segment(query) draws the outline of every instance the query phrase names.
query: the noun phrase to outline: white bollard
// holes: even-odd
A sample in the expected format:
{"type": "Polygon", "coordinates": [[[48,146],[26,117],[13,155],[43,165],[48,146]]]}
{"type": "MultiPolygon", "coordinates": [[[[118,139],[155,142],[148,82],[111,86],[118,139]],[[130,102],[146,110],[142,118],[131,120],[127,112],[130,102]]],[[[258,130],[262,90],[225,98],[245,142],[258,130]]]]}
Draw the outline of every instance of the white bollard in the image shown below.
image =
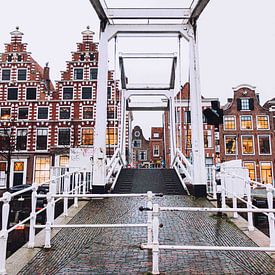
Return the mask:
{"type": "Polygon", "coordinates": [[[213,199],[215,199],[216,201],[217,197],[217,191],[216,176],[216,168],[214,164],[212,167],[212,185],[213,191],[212,189],[213,193],[213,199]]]}
{"type": "MultiPolygon", "coordinates": [[[[234,193],[233,195],[232,202],[233,208],[237,208],[237,197],[234,193]]],[[[233,212],[233,218],[238,218],[238,212],[233,212]]]]}
{"type": "MultiPolygon", "coordinates": [[[[247,200],[247,207],[248,209],[252,209],[252,205],[251,192],[250,180],[249,177],[246,181],[247,200]]],[[[248,217],[248,230],[250,231],[254,231],[253,217],[253,213],[251,212],[249,212],[247,213],[248,217]]]]}
{"type": "MultiPolygon", "coordinates": [[[[75,185],[75,189],[74,194],[77,195],[78,195],[79,191],[78,189],[79,187],[79,174],[78,172],[74,174],[75,185]]],[[[78,197],[76,197],[78,196],[74,197],[74,207],[77,208],[78,206],[78,197]]]]}
{"type": "MultiPolygon", "coordinates": [[[[275,247],[275,226],[274,224],[275,220],[274,213],[269,213],[268,216],[269,225],[270,243],[270,247],[275,247]]],[[[273,197],[272,186],[271,184],[267,184],[266,188],[267,194],[267,198],[268,208],[271,210],[273,210],[273,197]]]]}
{"type": "Polygon", "coordinates": [[[6,271],[6,265],[5,265],[7,249],[8,231],[7,232],[8,227],[8,223],[9,217],[10,207],[11,195],[9,192],[5,192],[3,195],[4,203],[3,201],[2,212],[2,229],[0,232],[0,274],[7,274],[6,271]]]}
{"type": "Polygon", "coordinates": [[[37,186],[38,185],[34,184],[33,185],[31,200],[31,215],[29,231],[29,237],[28,248],[34,248],[35,244],[35,231],[36,217],[37,217],[36,213],[37,195],[37,186]]]}
{"type": "Polygon", "coordinates": [[[152,273],[153,274],[159,274],[159,205],[157,204],[153,204],[153,237],[152,254],[153,261],[152,266],[153,264],[152,273]]]}
{"type": "Polygon", "coordinates": [[[52,213],[52,197],[51,190],[49,190],[49,192],[47,194],[47,200],[46,217],[47,217],[45,229],[45,242],[44,247],[47,248],[51,248],[51,229],[52,213]]]}
{"type": "Polygon", "coordinates": [[[226,208],[226,191],[225,187],[226,189],[225,182],[225,174],[223,170],[222,169],[221,167],[221,194],[222,204],[222,208],[226,208]]]}
{"type": "MultiPolygon", "coordinates": [[[[147,243],[148,245],[152,245],[153,237],[153,230],[152,223],[153,215],[151,210],[147,211],[147,225],[148,223],[147,232],[147,243]]],[[[153,208],[153,204],[152,201],[153,195],[151,191],[148,191],[147,194],[147,208],[151,209],[153,208]]]]}

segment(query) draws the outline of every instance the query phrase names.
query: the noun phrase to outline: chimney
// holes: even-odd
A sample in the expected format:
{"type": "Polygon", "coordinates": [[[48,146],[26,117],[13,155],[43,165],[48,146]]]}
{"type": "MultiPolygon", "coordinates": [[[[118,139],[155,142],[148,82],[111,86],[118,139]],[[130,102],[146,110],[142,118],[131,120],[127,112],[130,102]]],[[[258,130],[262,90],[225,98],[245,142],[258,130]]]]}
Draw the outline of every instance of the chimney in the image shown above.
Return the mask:
{"type": "Polygon", "coordinates": [[[259,93],[256,93],[256,97],[258,101],[259,104],[260,102],[260,100],[259,93]]]}
{"type": "Polygon", "coordinates": [[[47,92],[50,92],[50,68],[48,66],[48,62],[47,62],[45,67],[44,68],[43,77],[44,79],[47,92]]]}

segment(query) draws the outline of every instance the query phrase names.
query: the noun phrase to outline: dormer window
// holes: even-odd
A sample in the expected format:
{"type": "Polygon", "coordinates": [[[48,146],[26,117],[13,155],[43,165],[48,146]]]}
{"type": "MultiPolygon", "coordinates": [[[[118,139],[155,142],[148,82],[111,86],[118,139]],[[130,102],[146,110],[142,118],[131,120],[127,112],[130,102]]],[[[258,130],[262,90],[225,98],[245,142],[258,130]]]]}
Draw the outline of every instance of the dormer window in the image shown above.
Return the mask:
{"type": "Polygon", "coordinates": [[[86,55],[82,54],[80,56],[80,61],[84,61],[85,60],[85,56],[86,55]]]}
{"type": "Polygon", "coordinates": [[[90,73],[90,80],[97,80],[98,70],[97,68],[91,68],[90,73]]]}
{"type": "Polygon", "coordinates": [[[22,61],[22,56],[21,55],[17,55],[17,61],[20,62],[22,61]]]}
{"type": "Polygon", "coordinates": [[[252,98],[239,98],[241,99],[237,99],[237,109],[240,110],[254,110],[254,99],[252,98]]]}
{"type": "Polygon", "coordinates": [[[12,54],[9,54],[7,60],[8,62],[12,62],[12,54]]]}
{"type": "Polygon", "coordinates": [[[94,54],[90,54],[90,61],[94,61],[95,57],[94,54]]]}

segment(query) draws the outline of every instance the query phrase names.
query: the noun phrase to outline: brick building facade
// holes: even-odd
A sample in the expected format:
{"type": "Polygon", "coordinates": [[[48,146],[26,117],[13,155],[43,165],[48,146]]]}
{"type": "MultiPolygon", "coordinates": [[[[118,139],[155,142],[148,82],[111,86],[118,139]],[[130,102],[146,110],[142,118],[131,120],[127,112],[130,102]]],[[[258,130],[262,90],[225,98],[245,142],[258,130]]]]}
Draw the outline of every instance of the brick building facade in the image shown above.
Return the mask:
{"type": "Polygon", "coordinates": [[[151,129],[150,148],[150,162],[154,168],[159,168],[163,167],[165,163],[164,154],[164,142],[163,127],[152,127],[151,129]]]}
{"type": "Polygon", "coordinates": [[[259,97],[255,92],[255,87],[248,85],[241,85],[233,89],[234,95],[233,99],[229,99],[228,103],[223,108],[224,110],[223,125],[220,125],[220,137],[221,159],[222,162],[236,159],[242,159],[244,167],[248,168],[250,177],[251,179],[265,183],[274,183],[274,148],[274,126],[272,114],[269,109],[260,105],[259,97]]]}
{"type": "MultiPolygon", "coordinates": [[[[21,42],[23,34],[17,29],[11,33],[11,42],[6,44],[5,51],[1,56],[0,71],[0,182],[2,189],[6,187],[7,177],[10,181],[10,186],[15,185],[35,182],[40,183],[49,179],[51,165],[65,166],[69,162],[69,147],[92,147],[96,113],[97,73],[98,59],[98,45],[92,41],[94,33],[87,28],[82,34],[83,41],[77,44],[77,51],[72,53],[72,60],[67,63],[66,71],[62,72],[61,80],[57,82],[56,90],[49,79],[49,70],[48,65],[43,69],[32,57],[27,50],[26,44],[21,42]]],[[[107,154],[111,154],[118,145],[119,134],[120,102],[120,93],[117,88],[112,72],[109,71],[107,96],[108,100],[108,107],[107,114],[108,118],[106,139],[107,149],[107,154]]]]}

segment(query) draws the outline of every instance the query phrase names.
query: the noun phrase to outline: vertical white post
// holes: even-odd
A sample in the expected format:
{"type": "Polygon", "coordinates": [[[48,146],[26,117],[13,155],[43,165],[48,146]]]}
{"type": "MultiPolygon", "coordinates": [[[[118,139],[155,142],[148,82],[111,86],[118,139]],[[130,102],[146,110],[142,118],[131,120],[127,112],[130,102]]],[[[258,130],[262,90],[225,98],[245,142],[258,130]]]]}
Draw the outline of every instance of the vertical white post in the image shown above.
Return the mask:
{"type": "Polygon", "coordinates": [[[153,204],[153,214],[152,212],[153,218],[153,239],[152,254],[153,261],[152,266],[153,264],[152,273],[153,274],[159,274],[159,205],[157,204],[153,204]]]}
{"type": "Polygon", "coordinates": [[[34,248],[35,242],[35,233],[36,215],[37,217],[36,213],[37,195],[37,186],[38,185],[34,184],[33,185],[31,200],[31,215],[29,231],[29,237],[28,248],[34,248]]]}
{"type": "Polygon", "coordinates": [[[51,226],[53,218],[52,217],[53,212],[52,211],[52,197],[51,188],[47,194],[47,200],[46,217],[47,217],[45,229],[45,242],[44,247],[47,248],[51,248],[51,226]]]}
{"type": "Polygon", "coordinates": [[[121,117],[120,134],[120,150],[122,159],[125,164],[126,158],[125,150],[126,132],[126,104],[125,91],[126,90],[122,89],[121,100],[121,117]]]}
{"type": "MultiPolygon", "coordinates": [[[[153,237],[153,230],[152,223],[153,215],[151,210],[150,210],[148,211],[147,212],[147,225],[148,223],[147,232],[147,243],[148,245],[152,245],[153,237]]],[[[152,201],[153,195],[151,191],[148,191],[147,194],[147,208],[152,209],[153,207],[152,201]]]]}
{"type": "Polygon", "coordinates": [[[2,212],[2,229],[0,232],[0,274],[6,274],[6,268],[5,264],[6,258],[7,249],[8,231],[7,232],[8,226],[9,215],[10,209],[10,205],[11,195],[9,192],[5,192],[3,195],[4,203],[3,201],[2,212]]]}
{"type": "MultiPolygon", "coordinates": [[[[246,184],[247,200],[247,207],[248,209],[252,209],[252,204],[251,191],[250,180],[248,176],[247,175],[246,184]]],[[[249,212],[247,213],[248,217],[248,230],[250,231],[254,231],[253,217],[253,213],[251,212],[249,212]]]]}
{"type": "Polygon", "coordinates": [[[225,178],[225,174],[222,168],[221,169],[221,194],[222,204],[222,208],[226,208],[226,193],[225,178]]]}
{"type": "Polygon", "coordinates": [[[84,171],[83,176],[83,184],[82,188],[84,196],[86,193],[87,179],[87,173],[88,172],[84,171]]]}
{"type": "MultiPolygon", "coordinates": [[[[233,208],[237,208],[237,198],[235,194],[233,194],[232,203],[233,204],[233,208]]],[[[238,218],[238,212],[233,212],[233,218],[238,218]]]]}
{"type": "Polygon", "coordinates": [[[217,197],[217,190],[216,175],[216,168],[214,164],[212,167],[212,185],[213,191],[212,189],[213,193],[213,199],[215,199],[216,201],[217,197]]]}
{"type": "Polygon", "coordinates": [[[69,191],[70,179],[70,175],[68,174],[67,173],[64,177],[64,193],[65,197],[64,198],[63,213],[65,217],[68,216],[68,197],[65,196],[68,195],[69,191]]]}
{"type": "Polygon", "coordinates": [[[106,133],[107,111],[107,92],[108,70],[108,24],[103,31],[101,29],[98,52],[99,50],[98,71],[97,93],[96,104],[97,105],[96,112],[96,117],[94,139],[94,156],[93,179],[93,188],[95,192],[104,192],[105,182],[105,169],[106,147],[106,133]]]}
{"type": "MultiPolygon", "coordinates": [[[[274,226],[275,218],[274,213],[270,213],[272,212],[268,213],[269,230],[270,238],[270,247],[275,247],[275,224],[274,226]]],[[[267,184],[266,188],[267,194],[267,201],[269,210],[273,210],[273,197],[272,186],[271,184],[267,184]]]]}
{"type": "MultiPolygon", "coordinates": [[[[79,191],[78,189],[79,187],[79,174],[78,172],[74,174],[75,182],[75,192],[74,190],[75,195],[78,195],[79,191]]],[[[78,206],[78,197],[76,197],[78,196],[74,197],[74,207],[77,208],[78,206]]]]}
{"type": "Polygon", "coordinates": [[[169,109],[170,127],[170,165],[172,168],[172,163],[174,159],[175,155],[176,147],[176,139],[175,122],[175,100],[173,94],[169,99],[169,109]]]}
{"type": "Polygon", "coordinates": [[[201,94],[200,85],[199,69],[198,54],[198,47],[194,31],[192,26],[190,23],[189,29],[189,33],[190,59],[190,92],[191,114],[192,143],[192,161],[193,167],[192,180],[194,185],[206,185],[205,155],[204,152],[203,128],[202,113],[201,94]]]}

